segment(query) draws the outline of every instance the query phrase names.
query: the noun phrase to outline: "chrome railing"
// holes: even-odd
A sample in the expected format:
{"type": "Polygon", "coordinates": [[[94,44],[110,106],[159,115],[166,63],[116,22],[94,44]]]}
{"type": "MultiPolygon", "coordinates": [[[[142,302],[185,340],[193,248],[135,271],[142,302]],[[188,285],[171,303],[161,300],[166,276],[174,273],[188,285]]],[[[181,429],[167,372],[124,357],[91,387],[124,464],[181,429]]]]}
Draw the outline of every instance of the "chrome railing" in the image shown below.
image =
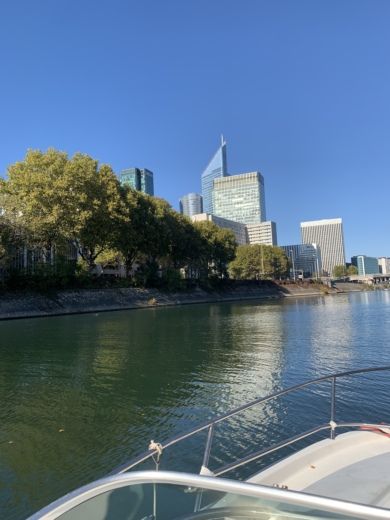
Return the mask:
{"type": "MultiPolygon", "coordinates": [[[[106,510],[104,501],[98,501],[95,507],[94,499],[129,486],[152,485],[166,485],[181,486],[186,489],[190,488],[205,491],[222,492],[225,496],[258,498],[257,504],[251,504],[251,511],[258,511],[258,518],[265,518],[264,514],[268,513],[270,519],[279,517],[282,512],[281,518],[314,519],[329,518],[328,514],[332,512],[332,517],[347,519],[381,520],[389,518],[389,510],[329,498],[238,481],[176,472],[152,471],[145,471],[122,474],[104,478],[79,489],[54,502],[31,516],[26,520],[55,520],[59,518],[67,518],[67,512],[71,513],[71,518],[106,518],[106,510]],[[91,508],[86,517],[86,509],[77,509],[84,504],[91,508]],[[287,513],[291,507],[297,508],[291,516],[287,513]]],[[[187,513],[188,518],[197,518],[201,520],[207,518],[221,518],[218,508],[220,504],[216,502],[210,507],[197,512],[193,515],[187,513]],[[211,516],[203,513],[215,510],[215,515],[211,516]]],[[[130,507],[135,505],[130,503],[122,503],[128,517],[130,507]]],[[[159,519],[158,508],[148,518],[159,519]]],[[[229,508],[224,507],[221,511],[225,511],[229,508]]],[[[227,516],[234,517],[231,512],[227,516]]]]}
{"type": "MultiPolygon", "coordinates": [[[[301,389],[327,381],[331,383],[330,408],[329,422],[288,438],[284,441],[276,443],[268,448],[255,452],[225,466],[212,470],[213,475],[218,476],[225,474],[232,470],[259,459],[318,433],[325,430],[329,430],[331,439],[335,438],[337,428],[359,428],[363,426],[367,428],[390,428],[390,424],[377,424],[354,422],[344,422],[336,423],[336,397],[337,381],[342,378],[374,372],[390,371],[390,366],[384,366],[348,371],[320,377],[271,394],[265,397],[254,400],[212,420],[192,430],[161,443],[163,450],[181,442],[203,431],[207,431],[207,438],[203,454],[201,473],[205,471],[210,471],[208,467],[211,453],[213,439],[216,426],[246,410],[273,400],[301,389]]],[[[157,454],[157,451],[147,451],[112,471],[110,475],[119,474],[130,470],[147,460],[154,459],[157,454]]]]}

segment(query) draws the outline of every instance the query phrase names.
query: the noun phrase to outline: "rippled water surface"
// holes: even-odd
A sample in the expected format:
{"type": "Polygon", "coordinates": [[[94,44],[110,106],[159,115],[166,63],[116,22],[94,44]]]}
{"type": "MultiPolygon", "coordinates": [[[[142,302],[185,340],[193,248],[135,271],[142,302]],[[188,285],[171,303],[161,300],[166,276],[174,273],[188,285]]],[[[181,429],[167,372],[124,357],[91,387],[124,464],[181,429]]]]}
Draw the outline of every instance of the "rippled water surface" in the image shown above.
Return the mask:
{"type": "MultiPolygon", "coordinates": [[[[146,448],[150,439],[163,440],[248,401],[288,386],[329,373],[368,366],[390,364],[390,291],[373,292],[272,302],[215,304],[0,322],[0,518],[21,520],[52,500],[82,484],[104,475],[146,448]]],[[[217,433],[215,453],[210,465],[229,462],[230,455],[245,454],[253,441],[263,445],[329,419],[328,385],[322,384],[310,395],[304,389],[293,398],[285,398],[252,411],[239,422],[235,420],[217,433]]],[[[364,376],[340,386],[337,412],[347,419],[390,420],[389,385],[390,374],[382,373],[378,377],[364,376]]],[[[196,449],[191,443],[191,455],[196,449]]]]}

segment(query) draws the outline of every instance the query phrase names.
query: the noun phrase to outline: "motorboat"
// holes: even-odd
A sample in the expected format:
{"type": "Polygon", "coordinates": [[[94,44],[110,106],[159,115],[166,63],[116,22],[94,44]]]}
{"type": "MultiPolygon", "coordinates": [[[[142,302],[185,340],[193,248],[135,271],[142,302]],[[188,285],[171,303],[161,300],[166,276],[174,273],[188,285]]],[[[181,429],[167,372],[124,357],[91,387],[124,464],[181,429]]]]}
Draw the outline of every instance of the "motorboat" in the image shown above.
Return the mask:
{"type": "MultiPolygon", "coordinates": [[[[340,389],[357,377],[387,376],[390,366],[363,369],[328,375],[284,389],[241,406],[198,427],[165,442],[151,441],[147,451],[114,471],[106,477],[73,491],[31,516],[28,520],[225,520],[350,519],[390,519],[390,423],[385,421],[390,411],[383,389],[380,417],[375,421],[343,420],[339,418],[338,401],[340,389]],[[266,406],[281,398],[290,399],[295,392],[311,390],[325,386],[328,391],[329,413],[327,421],[266,446],[254,433],[249,453],[221,464],[221,445],[232,441],[223,429],[226,424],[250,413],[252,426],[257,415],[252,413],[259,406],[266,406]],[[187,442],[192,458],[196,451],[200,454],[197,472],[178,471],[184,455],[169,455],[187,442]],[[271,462],[259,468],[258,464],[271,456],[271,462]],[[201,450],[195,439],[202,435],[201,450]],[[217,439],[217,432],[222,429],[223,434],[217,439]]],[[[239,449],[229,449],[230,456],[239,454],[239,449]]]]}

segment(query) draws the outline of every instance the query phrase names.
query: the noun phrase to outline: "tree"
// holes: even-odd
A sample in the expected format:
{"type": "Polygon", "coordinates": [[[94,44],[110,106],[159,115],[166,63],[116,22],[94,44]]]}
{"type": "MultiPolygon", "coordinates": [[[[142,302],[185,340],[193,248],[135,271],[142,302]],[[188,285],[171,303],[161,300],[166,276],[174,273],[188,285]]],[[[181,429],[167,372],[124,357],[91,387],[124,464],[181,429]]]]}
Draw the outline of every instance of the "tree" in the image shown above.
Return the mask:
{"type": "Polygon", "coordinates": [[[200,247],[198,264],[202,273],[210,276],[210,274],[222,278],[228,276],[227,267],[228,263],[232,261],[235,255],[237,246],[234,234],[231,230],[222,228],[209,221],[195,223],[195,227],[200,234],[200,247]]]}
{"type": "Polygon", "coordinates": [[[354,265],[350,265],[347,269],[347,275],[356,275],[358,274],[358,270],[356,266],[354,265]]]}
{"type": "Polygon", "coordinates": [[[21,245],[21,232],[8,220],[2,215],[0,215],[0,268],[5,268],[9,267],[13,256],[15,252],[21,245]]]}
{"type": "Polygon", "coordinates": [[[333,277],[336,278],[342,278],[346,276],[347,274],[347,270],[345,265],[335,265],[333,269],[333,277]]]}
{"type": "Polygon", "coordinates": [[[229,271],[232,277],[238,279],[254,279],[277,278],[286,275],[289,266],[287,257],[281,248],[260,244],[254,244],[252,245],[244,245],[238,246],[235,259],[229,265],[229,271]]]}

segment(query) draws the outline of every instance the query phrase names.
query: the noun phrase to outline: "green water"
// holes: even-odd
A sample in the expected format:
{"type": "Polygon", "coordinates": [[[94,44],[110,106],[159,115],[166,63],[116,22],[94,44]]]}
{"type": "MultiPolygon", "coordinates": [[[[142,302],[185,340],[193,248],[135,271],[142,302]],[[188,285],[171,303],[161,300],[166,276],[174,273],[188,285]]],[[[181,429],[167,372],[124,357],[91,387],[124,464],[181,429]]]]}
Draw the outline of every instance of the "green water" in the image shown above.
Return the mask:
{"type": "MultiPolygon", "coordinates": [[[[104,475],[120,464],[147,448],[150,439],[163,440],[244,402],[307,379],[331,372],[374,365],[390,364],[390,292],[374,292],[283,301],[203,305],[0,322],[0,519],[22,519],[52,500],[82,484],[104,475]]],[[[274,409],[267,414],[279,425],[286,420],[274,409]]]]}

